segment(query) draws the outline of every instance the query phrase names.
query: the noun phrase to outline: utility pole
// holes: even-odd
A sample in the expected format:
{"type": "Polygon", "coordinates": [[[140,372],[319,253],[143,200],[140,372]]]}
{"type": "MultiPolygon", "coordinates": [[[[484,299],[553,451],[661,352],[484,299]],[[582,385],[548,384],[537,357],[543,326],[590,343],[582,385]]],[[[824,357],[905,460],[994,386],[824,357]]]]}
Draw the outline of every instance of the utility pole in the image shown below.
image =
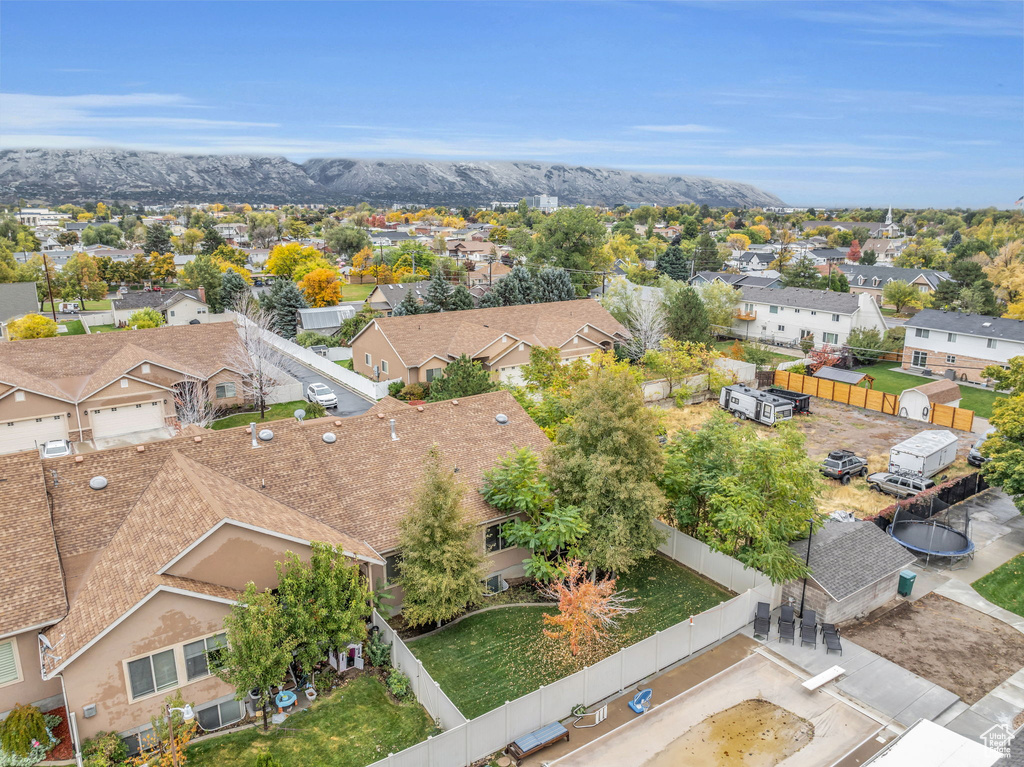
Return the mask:
{"type": "MultiPolygon", "coordinates": [[[[805,567],[809,568],[809,561],[813,531],[813,519],[808,519],[807,521],[809,525],[808,532],[808,537],[807,550],[805,562],[805,567]]],[[[803,582],[800,609],[801,618],[803,617],[807,582],[807,576],[805,575],[803,582]]]]}
{"type": "Polygon", "coordinates": [[[54,301],[50,276],[45,252],[43,252],[42,256],[47,285],[47,289],[51,306],[52,317],[55,322],[57,321],[54,301]]]}

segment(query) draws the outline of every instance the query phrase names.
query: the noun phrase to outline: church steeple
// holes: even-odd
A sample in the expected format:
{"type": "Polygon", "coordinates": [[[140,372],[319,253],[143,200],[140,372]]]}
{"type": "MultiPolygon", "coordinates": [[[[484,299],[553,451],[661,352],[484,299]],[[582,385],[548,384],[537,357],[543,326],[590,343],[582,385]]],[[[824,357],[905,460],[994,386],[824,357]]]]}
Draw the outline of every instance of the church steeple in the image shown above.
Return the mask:
{"type": "Polygon", "coordinates": [[[891,225],[892,223],[892,208],[890,204],[886,217],[885,222],[886,225],[891,225]]]}

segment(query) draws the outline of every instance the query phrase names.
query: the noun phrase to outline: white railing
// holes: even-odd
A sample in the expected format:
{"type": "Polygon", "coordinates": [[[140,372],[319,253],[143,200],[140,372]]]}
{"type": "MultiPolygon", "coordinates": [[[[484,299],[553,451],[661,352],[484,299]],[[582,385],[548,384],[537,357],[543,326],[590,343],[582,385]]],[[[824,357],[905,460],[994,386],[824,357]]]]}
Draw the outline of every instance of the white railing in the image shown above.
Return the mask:
{"type": "Polygon", "coordinates": [[[597,663],[467,721],[400,639],[377,613],[372,617],[387,641],[392,643],[392,663],[410,676],[418,699],[432,716],[439,720],[447,731],[369,765],[369,767],[463,767],[504,748],[508,743],[551,722],[565,719],[576,704],[592,705],[630,689],[643,680],[734,633],[751,621],[757,601],[767,602],[774,608],[781,602],[781,590],[763,574],[658,521],[654,525],[668,536],[659,551],[733,591],[744,590],[737,596],[622,650],[597,663]]]}

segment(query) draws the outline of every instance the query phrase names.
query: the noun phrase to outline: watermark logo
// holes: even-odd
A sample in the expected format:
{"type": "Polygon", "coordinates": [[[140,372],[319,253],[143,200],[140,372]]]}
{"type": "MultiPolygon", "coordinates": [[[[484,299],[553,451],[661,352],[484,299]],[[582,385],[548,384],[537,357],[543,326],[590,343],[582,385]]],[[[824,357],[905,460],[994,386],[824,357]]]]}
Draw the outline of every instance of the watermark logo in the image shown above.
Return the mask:
{"type": "Polygon", "coordinates": [[[1013,731],[1009,724],[1000,724],[992,727],[981,735],[981,741],[989,748],[1005,756],[1010,756],[1010,744],[1014,737],[1013,731]]]}

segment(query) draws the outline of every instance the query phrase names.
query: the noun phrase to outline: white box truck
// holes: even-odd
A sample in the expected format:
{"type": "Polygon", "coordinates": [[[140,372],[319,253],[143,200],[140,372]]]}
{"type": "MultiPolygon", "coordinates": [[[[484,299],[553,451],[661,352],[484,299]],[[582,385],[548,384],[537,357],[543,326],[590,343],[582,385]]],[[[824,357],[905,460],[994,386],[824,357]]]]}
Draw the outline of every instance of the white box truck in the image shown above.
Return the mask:
{"type": "Polygon", "coordinates": [[[720,406],[734,415],[742,419],[748,419],[769,425],[774,425],[780,421],[792,419],[793,413],[793,401],[738,384],[723,387],[720,396],[720,406]]]}
{"type": "Polygon", "coordinates": [[[954,463],[957,455],[958,439],[953,433],[947,430],[924,430],[891,448],[888,471],[892,473],[912,474],[924,477],[931,477],[954,463]]]}

